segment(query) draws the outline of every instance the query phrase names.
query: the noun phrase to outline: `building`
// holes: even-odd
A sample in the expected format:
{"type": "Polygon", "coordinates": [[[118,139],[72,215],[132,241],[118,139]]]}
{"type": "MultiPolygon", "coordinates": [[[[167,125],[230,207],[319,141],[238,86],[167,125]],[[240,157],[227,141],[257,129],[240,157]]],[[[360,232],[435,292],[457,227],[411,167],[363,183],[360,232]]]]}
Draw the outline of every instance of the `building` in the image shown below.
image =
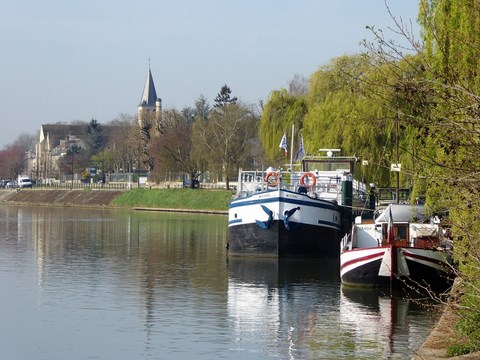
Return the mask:
{"type": "MultiPolygon", "coordinates": [[[[61,156],[65,155],[70,148],[75,145],[84,149],[90,149],[87,131],[88,123],[77,125],[71,125],[57,124],[53,125],[47,124],[41,125],[39,141],[36,145],[36,154],[34,166],[31,170],[31,178],[44,180],[53,179],[59,179],[60,173],[58,162],[61,156]]],[[[119,126],[102,125],[102,133],[105,145],[114,147],[115,143],[122,136],[118,134],[119,130],[119,126]]]]}
{"type": "Polygon", "coordinates": [[[81,147],[85,147],[85,143],[86,125],[64,125],[58,124],[54,125],[44,124],[40,127],[39,141],[36,145],[36,164],[32,178],[45,180],[48,179],[59,178],[59,173],[58,160],[62,155],[66,153],[71,146],[76,145],[81,147]]]}
{"type": "Polygon", "coordinates": [[[153,126],[152,122],[161,122],[162,102],[161,98],[158,98],[157,95],[150,67],[149,66],[147,77],[144,88],[140,103],[137,108],[137,116],[139,125],[142,129],[149,126],[149,125],[153,126]]]}
{"type": "MultiPolygon", "coordinates": [[[[87,132],[88,123],[78,125],[58,124],[45,124],[41,125],[38,143],[35,146],[35,156],[28,155],[26,170],[32,179],[39,179],[48,181],[48,179],[59,179],[60,175],[60,170],[58,165],[58,161],[72,146],[76,145],[84,149],[89,149],[89,138],[87,132]]],[[[149,65],[147,77],[140,103],[137,108],[138,123],[141,129],[142,133],[154,131],[155,127],[154,122],[160,121],[162,108],[161,99],[157,95],[151,71],[149,65]]],[[[118,126],[106,125],[102,125],[102,133],[105,145],[114,149],[116,142],[126,140],[118,126]]],[[[147,134],[149,139],[151,134],[147,134]]]]}

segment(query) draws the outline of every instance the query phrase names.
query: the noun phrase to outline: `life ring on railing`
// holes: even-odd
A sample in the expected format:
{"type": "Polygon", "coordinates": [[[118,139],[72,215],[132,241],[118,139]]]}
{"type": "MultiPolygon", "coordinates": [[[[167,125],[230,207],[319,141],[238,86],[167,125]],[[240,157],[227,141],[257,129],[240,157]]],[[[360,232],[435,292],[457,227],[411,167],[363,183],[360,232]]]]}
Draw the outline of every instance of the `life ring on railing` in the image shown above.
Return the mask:
{"type": "Polygon", "coordinates": [[[310,172],[303,174],[300,179],[300,184],[308,188],[313,187],[316,185],[316,177],[310,172]],[[309,178],[308,182],[304,181],[308,178],[309,178]]]}
{"type": "Polygon", "coordinates": [[[270,172],[266,174],[265,181],[267,184],[267,186],[274,187],[278,186],[278,181],[279,177],[278,173],[274,172],[270,172]]]}

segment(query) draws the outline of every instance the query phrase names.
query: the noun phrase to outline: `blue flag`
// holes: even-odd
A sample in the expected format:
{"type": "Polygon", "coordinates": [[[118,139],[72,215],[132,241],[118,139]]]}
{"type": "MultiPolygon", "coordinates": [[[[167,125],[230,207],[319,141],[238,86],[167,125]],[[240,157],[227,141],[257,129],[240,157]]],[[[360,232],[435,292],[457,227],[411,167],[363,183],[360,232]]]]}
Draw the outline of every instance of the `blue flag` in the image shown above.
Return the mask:
{"type": "Polygon", "coordinates": [[[305,152],[304,147],[303,138],[302,134],[300,134],[300,138],[297,146],[297,150],[294,161],[298,161],[297,160],[301,161],[305,156],[305,152]]]}

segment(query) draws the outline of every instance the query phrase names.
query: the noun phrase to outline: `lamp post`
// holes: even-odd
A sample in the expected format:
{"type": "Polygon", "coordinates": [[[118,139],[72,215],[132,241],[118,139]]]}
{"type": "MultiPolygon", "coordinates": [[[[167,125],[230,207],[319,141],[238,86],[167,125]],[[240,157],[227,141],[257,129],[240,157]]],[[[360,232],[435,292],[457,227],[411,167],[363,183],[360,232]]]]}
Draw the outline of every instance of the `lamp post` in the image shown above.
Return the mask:
{"type": "Polygon", "coordinates": [[[68,156],[68,152],[71,157],[71,172],[72,176],[71,183],[71,188],[73,191],[74,183],[74,156],[79,152],[79,148],[75,145],[72,145],[74,146],[71,146],[67,153],[68,156]]]}
{"type": "Polygon", "coordinates": [[[71,169],[72,173],[71,176],[72,174],[71,183],[71,190],[73,190],[74,182],[74,151],[72,151],[71,154],[71,169]]]}

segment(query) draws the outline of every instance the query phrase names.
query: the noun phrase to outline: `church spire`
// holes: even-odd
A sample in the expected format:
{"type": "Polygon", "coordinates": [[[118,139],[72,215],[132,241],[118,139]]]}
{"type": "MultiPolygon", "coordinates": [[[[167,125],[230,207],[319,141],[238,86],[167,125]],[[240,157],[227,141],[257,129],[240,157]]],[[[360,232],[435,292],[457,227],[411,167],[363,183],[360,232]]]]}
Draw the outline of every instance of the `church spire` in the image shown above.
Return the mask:
{"type": "Polygon", "coordinates": [[[154,107],[156,106],[157,96],[153,79],[151,72],[150,65],[149,65],[147,78],[146,81],[142,97],[139,106],[148,107],[154,107]]]}
{"type": "Polygon", "coordinates": [[[160,122],[162,115],[162,101],[157,96],[153,79],[150,66],[150,58],[149,60],[148,73],[140,103],[137,108],[137,115],[139,124],[142,128],[146,126],[152,126],[152,121],[160,122]]]}

